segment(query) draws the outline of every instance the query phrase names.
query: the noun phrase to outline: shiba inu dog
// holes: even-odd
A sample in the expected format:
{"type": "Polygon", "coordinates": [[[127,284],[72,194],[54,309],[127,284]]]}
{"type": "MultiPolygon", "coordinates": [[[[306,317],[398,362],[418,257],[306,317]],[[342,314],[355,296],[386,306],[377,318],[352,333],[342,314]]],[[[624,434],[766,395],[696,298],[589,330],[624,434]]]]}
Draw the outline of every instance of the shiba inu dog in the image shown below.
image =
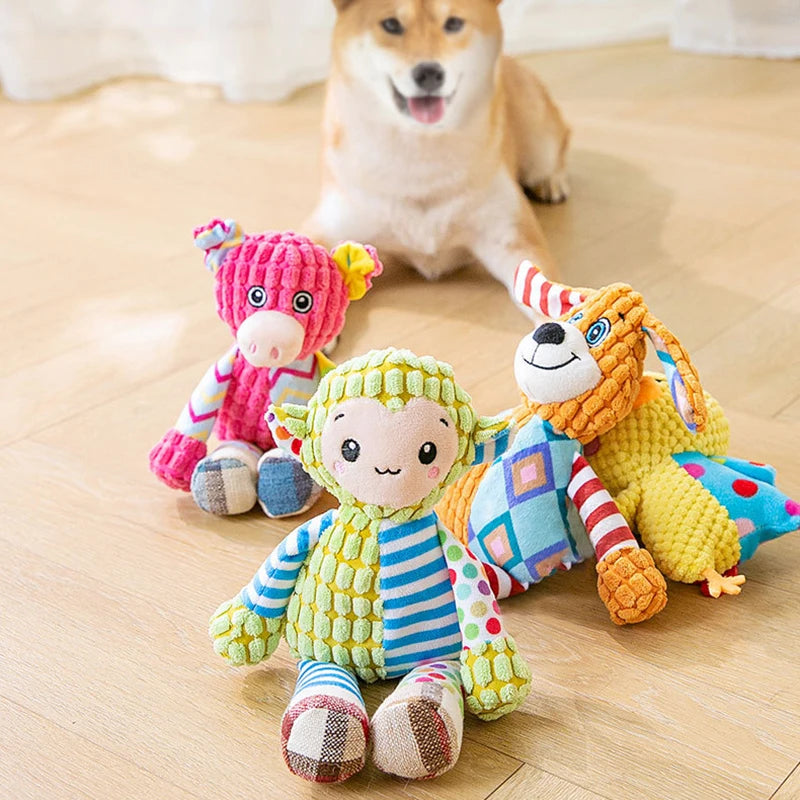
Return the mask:
{"type": "Polygon", "coordinates": [[[569,130],[541,82],[517,62],[501,55],[502,31],[497,0],[334,0],[337,13],[324,123],[323,176],[320,200],[305,230],[317,240],[333,244],[348,238],[374,243],[382,254],[412,265],[431,280],[472,260],[481,263],[511,290],[516,266],[526,258],[538,263],[551,278],[555,276],[554,263],[525,190],[543,202],[561,202],[568,194],[565,164],[569,130]]]}

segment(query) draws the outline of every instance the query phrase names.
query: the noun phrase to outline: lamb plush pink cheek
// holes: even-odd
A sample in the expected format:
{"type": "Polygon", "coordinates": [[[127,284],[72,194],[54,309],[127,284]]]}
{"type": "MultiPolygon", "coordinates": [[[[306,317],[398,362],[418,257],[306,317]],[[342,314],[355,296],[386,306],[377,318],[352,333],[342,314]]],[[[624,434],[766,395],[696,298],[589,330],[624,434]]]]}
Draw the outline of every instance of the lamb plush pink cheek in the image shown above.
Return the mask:
{"type": "Polygon", "coordinates": [[[439,467],[433,466],[428,472],[428,478],[433,480],[438,478],[440,473],[439,467]]]}
{"type": "Polygon", "coordinates": [[[338,475],[342,475],[345,471],[345,463],[342,461],[335,461],[333,466],[335,471],[338,475]]]}

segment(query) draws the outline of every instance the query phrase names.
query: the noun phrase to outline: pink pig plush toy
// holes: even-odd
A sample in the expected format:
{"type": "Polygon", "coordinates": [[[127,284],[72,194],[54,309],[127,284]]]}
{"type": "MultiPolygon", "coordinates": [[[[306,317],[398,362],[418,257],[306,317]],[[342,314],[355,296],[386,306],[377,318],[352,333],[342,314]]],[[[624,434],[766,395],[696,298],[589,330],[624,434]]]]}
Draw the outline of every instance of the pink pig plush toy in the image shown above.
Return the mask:
{"type": "Polygon", "coordinates": [[[305,403],[314,393],[322,376],[333,366],[321,352],[342,330],[349,301],[362,298],[383,268],[373,248],[347,241],[331,253],[298,234],[271,232],[246,236],[236,221],[216,219],[194,231],[195,244],[206,252],[205,264],[214,275],[217,312],[235,337],[235,343],[204,375],[176,423],[150,453],[150,468],[167,486],[191,492],[196,503],[211,514],[229,515],[247,512],[259,502],[268,516],[281,517],[301,513],[313,504],[320,491],[296,460],[278,450],[263,416],[270,404],[305,403]],[[209,456],[206,441],[213,431],[220,444],[209,456]]]}

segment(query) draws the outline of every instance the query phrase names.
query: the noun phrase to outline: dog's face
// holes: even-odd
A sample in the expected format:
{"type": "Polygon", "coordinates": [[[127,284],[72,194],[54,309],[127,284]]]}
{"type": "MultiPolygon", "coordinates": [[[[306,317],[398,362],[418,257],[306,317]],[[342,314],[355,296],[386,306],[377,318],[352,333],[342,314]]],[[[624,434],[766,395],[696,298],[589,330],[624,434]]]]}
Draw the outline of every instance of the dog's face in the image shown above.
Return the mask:
{"type": "Polygon", "coordinates": [[[481,98],[490,92],[502,43],[502,30],[497,7],[499,0],[334,0],[338,13],[334,42],[334,60],[346,81],[369,94],[376,113],[404,125],[451,129],[459,126],[481,98]]]}

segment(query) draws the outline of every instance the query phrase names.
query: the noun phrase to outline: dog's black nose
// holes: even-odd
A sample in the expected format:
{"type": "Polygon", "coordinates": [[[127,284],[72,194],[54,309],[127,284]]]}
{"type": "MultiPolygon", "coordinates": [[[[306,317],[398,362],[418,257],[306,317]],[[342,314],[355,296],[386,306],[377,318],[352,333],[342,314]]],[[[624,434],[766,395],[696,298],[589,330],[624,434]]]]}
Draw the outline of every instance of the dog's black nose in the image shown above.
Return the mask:
{"type": "Polygon", "coordinates": [[[431,93],[438,91],[443,86],[445,79],[445,71],[441,64],[437,62],[421,62],[414,67],[412,71],[412,77],[416,84],[424,91],[431,93]]]}
{"type": "Polygon", "coordinates": [[[542,325],[535,330],[533,334],[534,341],[538,344],[551,344],[558,345],[562,344],[565,338],[565,333],[563,327],[557,323],[549,322],[542,325]]]}

